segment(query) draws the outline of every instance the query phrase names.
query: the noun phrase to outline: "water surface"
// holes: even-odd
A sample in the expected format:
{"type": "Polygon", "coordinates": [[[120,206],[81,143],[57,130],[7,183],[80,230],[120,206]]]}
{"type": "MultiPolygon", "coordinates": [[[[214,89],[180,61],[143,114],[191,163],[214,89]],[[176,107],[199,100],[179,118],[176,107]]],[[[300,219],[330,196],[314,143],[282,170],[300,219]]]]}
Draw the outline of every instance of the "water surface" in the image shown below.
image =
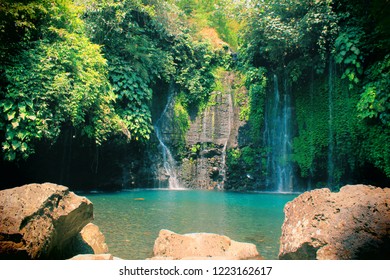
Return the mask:
{"type": "Polygon", "coordinates": [[[138,190],[115,193],[93,194],[86,195],[94,203],[95,224],[99,226],[104,235],[111,254],[124,259],[144,259],[152,256],[154,241],[161,229],[168,229],[181,234],[197,232],[205,232],[225,235],[237,241],[254,243],[261,255],[267,259],[277,259],[281,229],[284,218],[283,208],[285,203],[293,199],[296,195],[292,194],[250,193],[221,192],[192,190],[182,191],[178,190],[138,190]]]}

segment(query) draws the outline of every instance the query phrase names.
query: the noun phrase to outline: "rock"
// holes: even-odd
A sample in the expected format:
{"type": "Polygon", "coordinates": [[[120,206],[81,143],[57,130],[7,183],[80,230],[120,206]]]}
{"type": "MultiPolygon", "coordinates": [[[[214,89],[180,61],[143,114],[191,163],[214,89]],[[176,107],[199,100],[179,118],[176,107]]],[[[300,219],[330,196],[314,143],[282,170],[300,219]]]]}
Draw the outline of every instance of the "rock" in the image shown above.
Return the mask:
{"type": "Polygon", "coordinates": [[[0,191],[0,258],[5,259],[62,259],[72,238],[78,234],[84,226],[88,224],[93,218],[93,206],[91,202],[84,197],[77,196],[66,187],[48,183],[43,184],[31,184],[6,190],[0,191]]]}
{"type": "Polygon", "coordinates": [[[110,254],[80,254],[68,259],[71,260],[112,260],[117,259],[110,254]]]}
{"type": "Polygon", "coordinates": [[[161,230],[158,237],[155,242],[154,247],[154,259],[230,259],[232,260],[257,258],[259,254],[254,244],[237,242],[232,240],[228,237],[220,235],[208,233],[197,233],[181,235],[168,230],[161,230]]]}
{"type": "Polygon", "coordinates": [[[222,155],[222,151],[220,150],[224,147],[222,146],[223,147],[218,149],[216,148],[212,148],[203,150],[200,152],[200,156],[207,158],[211,158],[215,156],[220,156],[222,155]]]}
{"type": "Polygon", "coordinates": [[[346,185],[337,193],[331,193],[329,189],[319,189],[304,193],[285,205],[285,220],[283,224],[279,257],[281,259],[390,259],[390,188],[383,189],[364,185],[346,185]]]}
{"type": "Polygon", "coordinates": [[[108,247],[105,241],[105,237],[99,229],[99,227],[92,223],[87,224],[75,238],[73,238],[71,243],[68,247],[67,254],[69,256],[73,256],[81,254],[104,254],[108,253],[108,247]]]}
{"type": "Polygon", "coordinates": [[[98,226],[94,225],[93,223],[89,223],[81,230],[80,234],[82,238],[93,250],[94,254],[104,254],[108,253],[108,247],[106,243],[105,242],[105,237],[100,231],[98,226]]]}

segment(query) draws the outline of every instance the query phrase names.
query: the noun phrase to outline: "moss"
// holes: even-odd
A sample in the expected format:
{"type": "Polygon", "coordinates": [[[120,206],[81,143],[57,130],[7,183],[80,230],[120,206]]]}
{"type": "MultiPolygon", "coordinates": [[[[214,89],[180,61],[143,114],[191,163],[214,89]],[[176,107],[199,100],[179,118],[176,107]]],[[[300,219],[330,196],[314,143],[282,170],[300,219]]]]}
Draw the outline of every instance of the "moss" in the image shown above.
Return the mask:
{"type": "Polygon", "coordinates": [[[361,136],[359,120],[357,117],[356,106],[358,95],[356,91],[351,91],[348,86],[347,82],[343,81],[337,76],[329,83],[329,76],[312,76],[311,81],[298,87],[294,92],[295,96],[297,129],[296,136],[293,141],[293,159],[298,165],[302,177],[306,178],[314,176],[318,180],[327,180],[328,175],[333,179],[333,183],[339,183],[355,172],[358,162],[361,145],[359,139],[361,136]],[[329,97],[329,90],[332,91],[332,99],[330,104],[329,97]],[[329,165],[329,156],[333,164],[329,165]],[[331,155],[327,154],[331,151],[331,155]]]}

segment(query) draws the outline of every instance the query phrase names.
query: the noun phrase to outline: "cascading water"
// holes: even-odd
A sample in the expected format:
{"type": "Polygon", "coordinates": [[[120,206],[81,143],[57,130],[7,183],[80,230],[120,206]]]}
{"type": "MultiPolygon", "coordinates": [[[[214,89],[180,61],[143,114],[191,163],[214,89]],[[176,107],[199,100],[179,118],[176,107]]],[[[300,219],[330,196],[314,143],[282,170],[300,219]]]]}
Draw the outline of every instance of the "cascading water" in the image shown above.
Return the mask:
{"type": "Polygon", "coordinates": [[[223,188],[227,178],[226,177],[226,168],[227,170],[226,161],[226,152],[231,133],[231,128],[233,111],[233,104],[231,92],[227,94],[228,104],[228,110],[227,115],[228,119],[227,126],[227,135],[222,151],[222,160],[221,169],[222,181],[220,187],[222,190],[223,188]]]}
{"type": "MultiPolygon", "coordinates": [[[[314,69],[313,67],[311,71],[310,82],[310,108],[314,108],[314,69]]],[[[315,153],[314,135],[314,131],[312,129],[310,132],[309,144],[310,146],[310,154],[313,156],[315,153]]],[[[309,170],[309,178],[308,183],[307,190],[311,190],[313,187],[313,179],[314,175],[313,164],[312,164],[309,170]]],[[[314,116],[313,115],[314,111],[310,109],[310,119],[309,117],[310,123],[310,127],[313,127],[314,116]]]]}
{"type": "Polygon", "coordinates": [[[291,161],[288,159],[292,151],[291,115],[292,117],[291,98],[288,92],[287,80],[283,81],[284,89],[282,95],[279,90],[279,84],[277,75],[274,75],[274,92],[268,96],[267,101],[265,115],[264,143],[268,150],[267,153],[267,176],[266,183],[268,190],[280,192],[293,192],[293,170],[291,161]]]}
{"type": "Polygon", "coordinates": [[[332,58],[330,58],[329,61],[328,72],[329,70],[328,77],[328,105],[329,115],[328,126],[329,124],[328,133],[328,183],[327,181],[328,187],[332,187],[334,183],[334,144],[333,137],[334,139],[333,124],[333,99],[334,83],[335,65],[332,58]]]}
{"type": "Polygon", "coordinates": [[[164,123],[164,120],[167,116],[167,112],[170,107],[173,103],[173,92],[168,97],[167,103],[160,117],[157,121],[154,126],[155,133],[160,145],[161,150],[163,158],[163,166],[167,176],[169,177],[168,182],[169,180],[169,189],[179,189],[180,185],[177,178],[176,167],[176,163],[169,148],[164,142],[164,138],[162,132],[162,127],[164,123]]]}

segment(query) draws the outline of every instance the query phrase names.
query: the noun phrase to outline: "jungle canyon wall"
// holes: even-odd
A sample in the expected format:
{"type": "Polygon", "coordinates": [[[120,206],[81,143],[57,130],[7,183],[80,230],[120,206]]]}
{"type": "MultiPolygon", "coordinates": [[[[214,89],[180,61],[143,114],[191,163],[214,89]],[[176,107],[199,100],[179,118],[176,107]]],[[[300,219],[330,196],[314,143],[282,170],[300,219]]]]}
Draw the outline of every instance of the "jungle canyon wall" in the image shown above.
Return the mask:
{"type": "MultiPolygon", "coordinates": [[[[316,74],[313,69],[304,74],[298,81],[293,82],[289,73],[268,74],[263,107],[263,122],[257,127],[240,117],[240,113],[246,108],[237,102],[238,86],[233,72],[227,71],[221,79],[224,86],[222,91],[214,91],[206,108],[191,119],[189,127],[184,136],[184,148],[176,154],[178,179],[181,187],[188,188],[250,190],[260,190],[282,192],[303,191],[324,186],[336,190],[341,184],[361,182],[380,185],[385,185],[389,182],[384,173],[366,162],[364,147],[359,141],[365,138],[366,125],[357,118],[356,104],[358,97],[355,89],[349,87],[348,81],[341,79],[340,71],[331,57],[323,74],[316,74]],[[251,130],[258,131],[257,137],[250,135],[248,125],[252,125],[251,130]]],[[[165,133],[174,137],[166,140],[174,147],[178,140],[177,129],[173,126],[171,132],[165,133]]],[[[248,99],[248,93],[245,88],[244,99],[248,99]]]]}
{"type": "MultiPolygon", "coordinates": [[[[361,139],[376,137],[374,131],[367,131],[367,126],[357,118],[356,105],[358,97],[355,89],[350,89],[347,81],[342,79],[337,64],[330,63],[324,74],[316,74],[314,69],[306,73],[296,83],[289,80],[290,76],[282,73],[268,74],[266,90],[263,94],[263,121],[259,124],[243,119],[242,114],[248,106],[249,93],[240,80],[237,72],[225,71],[219,78],[220,87],[212,93],[206,107],[188,117],[188,126],[183,127],[178,116],[179,97],[173,85],[164,87],[164,93],[155,99],[154,120],[155,131],[148,145],[118,144],[114,141],[97,149],[91,145],[85,150],[86,144],[73,137],[71,132],[64,133],[55,146],[39,148],[38,153],[18,168],[2,169],[11,171],[18,169],[19,183],[49,181],[62,182],[84,190],[106,190],[145,187],[168,188],[172,180],[176,181],[176,188],[192,188],[233,190],[296,191],[325,187],[336,189],[340,185],[348,183],[364,183],[387,187],[389,182],[384,173],[367,162],[365,146],[361,139]],[[170,157],[161,144],[161,140],[169,151],[170,157]],[[167,163],[167,158],[171,158],[171,163],[167,163]]],[[[256,112],[258,118],[262,113],[256,112]]]]}
{"type": "Polygon", "coordinates": [[[176,187],[237,190],[297,191],[328,186],[335,189],[344,184],[361,183],[390,187],[390,147],[389,78],[390,68],[388,16],[389,5],[380,1],[308,1],[291,1],[281,8],[277,0],[260,6],[210,5],[206,15],[199,17],[200,7],[184,8],[188,18],[175,17],[178,11],[166,1],[152,1],[158,16],[140,2],[135,6],[133,0],[103,3],[102,9],[84,8],[83,15],[74,13],[74,1],[48,1],[45,5],[64,8],[48,9],[49,14],[37,12],[46,9],[39,1],[32,1],[33,9],[24,9],[24,1],[12,1],[0,11],[3,19],[0,48],[5,62],[0,70],[0,137],[2,144],[0,167],[2,178],[0,189],[35,182],[53,182],[70,186],[74,190],[116,190],[143,187],[176,187]],[[227,39],[239,32],[239,23],[234,29],[225,19],[245,16],[247,22],[241,26],[242,42],[227,39]],[[199,30],[183,29],[181,23],[188,22],[198,24],[199,30]],[[14,28],[14,21],[25,18],[27,23],[20,30],[14,28]],[[213,71],[222,65],[228,66],[230,60],[234,60],[229,67],[235,71],[213,71]],[[218,36],[239,51],[234,55],[218,36]],[[210,20],[216,29],[211,31],[204,18],[210,20]],[[213,37],[221,49],[207,43],[213,37]],[[77,67],[67,67],[71,59],[77,67]],[[124,13],[122,18],[115,17],[117,12],[124,13]],[[31,14],[37,14],[37,22],[31,18],[31,14]],[[69,35],[63,37],[63,27],[69,35]],[[60,58],[52,60],[51,53],[60,58]],[[63,84],[70,85],[64,92],[63,84]],[[74,21],[78,27],[67,24],[74,21]]]}
{"type": "Polygon", "coordinates": [[[178,93],[171,90],[168,94],[165,107],[155,125],[155,134],[158,141],[159,151],[157,155],[153,150],[153,165],[150,170],[156,180],[154,187],[217,189],[223,189],[227,179],[227,169],[226,158],[228,149],[237,145],[238,130],[242,123],[239,119],[239,109],[234,104],[234,91],[235,75],[233,71],[225,71],[219,78],[219,83],[223,87],[212,92],[207,105],[188,116],[188,125],[183,126],[178,115],[177,108],[180,104],[178,93]]]}
{"type": "Polygon", "coordinates": [[[296,117],[295,122],[296,131],[293,141],[292,161],[295,165],[297,182],[303,190],[312,188],[327,187],[334,189],[343,184],[360,182],[388,187],[389,181],[384,172],[369,163],[368,151],[366,151],[370,128],[365,122],[358,118],[358,113],[356,107],[359,97],[359,87],[350,87],[348,80],[342,78],[340,66],[336,65],[331,57],[327,64],[326,71],[322,74],[315,74],[313,69],[307,73],[293,86],[296,117]]]}
{"type": "Polygon", "coordinates": [[[227,178],[226,152],[229,148],[237,145],[238,129],[240,125],[237,108],[233,105],[234,91],[233,87],[235,76],[234,72],[224,72],[220,78],[220,82],[223,86],[220,90],[216,90],[211,94],[209,103],[206,108],[191,121],[190,126],[185,136],[186,146],[185,155],[181,163],[180,173],[183,186],[192,188],[215,189],[224,189],[227,178]]]}

